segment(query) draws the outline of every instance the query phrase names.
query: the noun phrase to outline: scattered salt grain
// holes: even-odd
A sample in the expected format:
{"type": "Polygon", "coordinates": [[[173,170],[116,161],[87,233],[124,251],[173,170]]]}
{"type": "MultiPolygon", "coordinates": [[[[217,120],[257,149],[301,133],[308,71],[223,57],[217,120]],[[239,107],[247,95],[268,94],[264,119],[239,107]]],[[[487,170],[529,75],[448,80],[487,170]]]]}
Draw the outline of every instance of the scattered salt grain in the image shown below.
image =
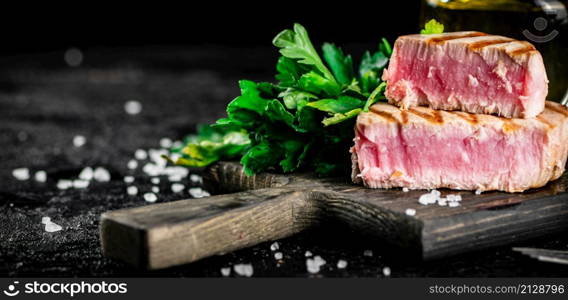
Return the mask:
{"type": "Polygon", "coordinates": [[[178,182],[182,180],[182,176],[178,175],[172,175],[168,177],[168,180],[171,182],[178,182]]]}
{"type": "Polygon", "coordinates": [[[127,114],[134,115],[139,114],[142,110],[142,104],[139,102],[135,100],[129,100],[131,101],[127,101],[124,105],[124,110],[125,110],[127,114]]]}
{"type": "Polygon", "coordinates": [[[18,180],[24,181],[29,179],[30,177],[30,173],[28,168],[17,168],[12,171],[12,175],[18,180]]]}
{"type": "Polygon", "coordinates": [[[159,184],[160,182],[160,178],[156,177],[155,177],[151,179],[151,183],[154,184],[159,184]]]}
{"type": "Polygon", "coordinates": [[[316,256],[312,259],[308,258],[306,261],[306,265],[308,272],[314,274],[319,272],[321,267],[326,264],[326,261],[319,256],[316,256]]]}
{"type": "Polygon", "coordinates": [[[162,138],[160,141],[160,146],[167,149],[171,148],[173,144],[173,141],[171,139],[167,138],[162,138]]]}
{"type": "Polygon", "coordinates": [[[411,208],[407,208],[409,209],[406,209],[405,214],[406,212],[406,215],[410,216],[414,216],[416,214],[416,210],[411,208]]]}
{"type": "Polygon", "coordinates": [[[135,158],[138,160],[144,160],[148,158],[148,154],[145,150],[141,149],[139,149],[135,151],[135,158]]]}
{"type": "Polygon", "coordinates": [[[42,217],[41,222],[42,224],[46,224],[50,222],[51,221],[50,217],[42,217]]]}
{"type": "Polygon", "coordinates": [[[191,182],[198,183],[202,183],[202,177],[196,174],[191,174],[190,177],[191,182]]]}
{"type": "Polygon", "coordinates": [[[382,270],[384,276],[388,276],[387,277],[391,275],[391,269],[388,267],[384,267],[382,270]]]}
{"type": "Polygon", "coordinates": [[[109,171],[101,167],[98,167],[94,170],[93,177],[96,181],[102,182],[106,182],[110,181],[111,177],[109,171]]]}
{"type": "Polygon", "coordinates": [[[45,231],[48,232],[56,232],[62,230],[62,226],[61,226],[50,221],[45,223],[45,231]]]}
{"type": "Polygon", "coordinates": [[[41,170],[35,173],[34,178],[37,182],[46,182],[47,178],[47,173],[45,171],[41,170]]]}
{"type": "Polygon", "coordinates": [[[477,189],[475,192],[476,195],[479,195],[483,192],[481,190],[477,189]]]}
{"type": "Polygon", "coordinates": [[[90,167],[86,167],[80,172],[79,177],[80,178],[78,179],[85,180],[89,181],[93,179],[94,173],[92,168],[90,167]]]}
{"type": "Polygon", "coordinates": [[[86,143],[86,139],[85,137],[81,135],[78,135],[73,138],[73,145],[76,147],[81,147],[86,143]]]}
{"type": "Polygon", "coordinates": [[[127,194],[133,196],[134,196],[138,194],[138,188],[135,186],[128,186],[127,189],[127,194]]]}
{"type": "Polygon", "coordinates": [[[157,196],[153,193],[145,193],[143,196],[146,202],[148,202],[152,203],[157,201],[157,196]]]}
{"type": "Polygon", "coordinates": [[[198,187],[194,187],[189,189],[189,193],[192,197],[197,198],[207,197],[211,195],[210,194],[202,189],[198,187]]]}
{"type": "Polygon", "coordinates": [[[63,179],[59,180],[57,184],[57,188],[61,190],[65,190],[71,188],[73,186],[73,182],[70,180],[63,179]]]}
{"type": "Polygon", "coordinates": [[[77,189],[82,189],[87,188],[90,182],[86,180],[79,179],[75,179],[74,181],[73,179],[73,187],[77,189]]]}
{"type": "Polygon", "coordinates": [[[127,168],[132,170],[137,168],[138,166],[138,162],[136,160],[132,159],[133,160],[129,160],[127,164],[127,168]]]}
{"type": "Polygon", "coordinates": [[[234,270],[237,274],[242,276],[251,277],[253,274],[253,268],[251,264],[238,264],[233,266],[234,270]]]}
{"type": "Polygon", "coordinates": [[[405,187],[401,190],[404,192],[409,192],[409,188],[405,187]]]}
{"type": "Polygon", "coordinates": [[[438,198],[437,196],[431,193],[427,193],[420,196],[418,202],[423,205],[427,205],[431,204],[436,203],[436,202],[438,198]]]}
{"type": "Polygon", "coordinates": [[[275,259],[277,260],[281,260],[283,257],[283,253],[281,252],[276,252],[274,255],[275,259]]]}
{"type": "Polygon", "coordinates": [[[309,251],[306,251],[305,253],[305,257],[312,257],[313,254],[309,251]]]}
{"type": "Polygon", "coordinates": [[[365,256],[372,257],[373,255],[373,254],[372,250],[365,250],[363,254],[365,256]]]}
{"type": "Polygon", "coordinates": [[[160,190],[158,186],[153,186],[151,189],[153,193],[157,193],[155,194],[159,193],[160,190]]]}
{"type": "Polygon", "coordinates": [[[279,244],[278,242],[274,242],[270,247],[271,251],[275,251],[279,249],[279,244]]]}
{"type": "Polygon", "coordinates": [[[221,268],[221,272],[222,276],[227,277],[229,276],[231,272],[231,268],[229,267],[225,267],[227,268],[221,268]]]}
{"type": "Polygon", "coordinates": [[[175,183],[171,185],[171,188],[172,192],[177,193],[182,192],[184,190],[185,186],[183,184],[175,183]]]}
{"type": "Polygon", "coordinates": [[[337,268],[339,269],[343,269],[346,268],[348,263],[346,262],[348,261],[343,260],[339,260],[337,264],[337,268]]]}
{"type": "Polygon", "coordinates": [[[130,183],[134,182],[134,177],[132,176],[125,176],[124,178],[124,182],[126,183],[130,183]]]}

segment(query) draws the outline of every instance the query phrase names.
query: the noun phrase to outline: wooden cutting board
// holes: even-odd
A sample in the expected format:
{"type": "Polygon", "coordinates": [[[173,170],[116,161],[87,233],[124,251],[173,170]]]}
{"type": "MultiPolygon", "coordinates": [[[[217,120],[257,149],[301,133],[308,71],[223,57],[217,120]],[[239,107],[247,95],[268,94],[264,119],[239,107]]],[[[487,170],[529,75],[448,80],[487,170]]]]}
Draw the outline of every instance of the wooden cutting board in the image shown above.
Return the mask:
{"type": "Polygon", "coordinates": [[[418,197],[428,191],[374,190],[351,184],[348,179],[321,179],[308,174],[260,174],[250,177],[243,174],[241,166],[233,162],[221,162],[207,169],[204,175],[205,184],[209,190],[225,194],[199,199],[190,199],[107,212],[101,216],[100,230],[103,253],[107,256],[122,260],[142,268],[157,269],[192,262],[212,255],[225,253],[267,241],[284,238],[315,225],[323,225],[327,222],[342,222],[351,227],[392,245],[416,253],[424,259],[428,260],[546,235],[568,229],[568,177],[565,173],[560,179],[542,188],[515,194],[492,192],[477,195],[472,192],[441,190],[443,196],[449,193],[462,195],[461,206],[453,208],[434,205],[425,206],[418,203],[418,197]],[[414,216],[405,213],[408,208],[417,210],[414,216]]]}

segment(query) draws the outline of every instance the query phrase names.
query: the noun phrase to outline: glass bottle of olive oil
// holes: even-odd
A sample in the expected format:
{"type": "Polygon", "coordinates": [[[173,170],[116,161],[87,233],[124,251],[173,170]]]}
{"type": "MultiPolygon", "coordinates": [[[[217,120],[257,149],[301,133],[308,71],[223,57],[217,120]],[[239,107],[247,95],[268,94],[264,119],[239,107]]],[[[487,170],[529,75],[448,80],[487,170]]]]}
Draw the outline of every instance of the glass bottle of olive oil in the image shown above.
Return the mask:
{"type": "Polygon", "coordinates": [[[421,25],[433,18],[445,25],[445,31],[461,31],[472,30],[511,37],[516,39],[529,41],[540,51],[543,57],[549,81],[549,88],[548,99],[566,104],[568,100],[568,0],[432,0],[423,0],[421,9],[420,20],[421,25]]]}

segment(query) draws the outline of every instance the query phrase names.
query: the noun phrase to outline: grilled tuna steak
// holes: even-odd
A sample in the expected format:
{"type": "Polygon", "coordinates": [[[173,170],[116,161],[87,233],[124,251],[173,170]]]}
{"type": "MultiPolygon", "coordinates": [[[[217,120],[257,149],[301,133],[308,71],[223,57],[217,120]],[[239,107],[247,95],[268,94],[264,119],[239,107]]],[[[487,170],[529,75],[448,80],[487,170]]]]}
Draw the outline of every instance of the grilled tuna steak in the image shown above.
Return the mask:
{"type": "Polygon", "coordinates": [[[420,107],[403,110],[389,104],[383,103],[372,106],[369,112],[360,114],[357,118],[355,144],[351,150],[353,157],[353,182],[363,182],[367,187],[378,188],[407,187],[411,189],[423,189],[448,188],[466,190],[498,190],[510,192],[518,192],[545,185],[548,181],[556,179],[564,172],[568,149],[568,110],[560,104],[546,101],[546,107],[543,113],[532,119],[509,119],[488,115],[441,111],[424,107],[420,107]]]}
{"type": "Polygon", "coordinates": [[[536,116],[543,111],[547,92],[548,80],[541,55],[532,44],[501,36],[490,35],[479,32],[454,32],[441,34],[400,36],[396,41],[388,69],[384,73],[382,78],[388,82],[386,96],[390,103],[405,108],[416,106],[428,106],[434,109],[457,110],[473,113],[495,114],[506,117],[527,118],[536,116]]]}

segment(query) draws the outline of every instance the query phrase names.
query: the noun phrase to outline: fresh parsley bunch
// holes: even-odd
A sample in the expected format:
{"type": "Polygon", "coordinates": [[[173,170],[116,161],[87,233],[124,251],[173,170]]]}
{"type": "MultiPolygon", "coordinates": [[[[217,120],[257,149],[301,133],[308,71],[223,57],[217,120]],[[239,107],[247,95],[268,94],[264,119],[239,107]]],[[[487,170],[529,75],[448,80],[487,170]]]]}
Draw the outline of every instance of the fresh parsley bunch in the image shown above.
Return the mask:
{"type": "Polygon", "coordinates": [[[385,85],[381,80],[381,75],[393,50],[385,38],[381,40],[377,51],[364,53],[358,68],[354,68],[353,59],[334,44],[324,43],[321,58],[311,42],[305,27],[295,23],[293,30],[284,30],[274,38],[273,44],[280,49],[281,56],[276,65],[276,83],[242,80],[238,83],[242,94],[227,105],[227,118],[219,119],[215,124],[200,127],[196,135],[187,137],[183,147],[173,150],[181,155],[176,164],[194,167],[203,167],[220,160],[240,159],[245,171],[249,175],[267,170],[289,172],[301,169],[314,170],[317,174],[325,176],[344,172],[350,168],[348,151],[352,143],[355,117],[383,96],[385,85]]]}

